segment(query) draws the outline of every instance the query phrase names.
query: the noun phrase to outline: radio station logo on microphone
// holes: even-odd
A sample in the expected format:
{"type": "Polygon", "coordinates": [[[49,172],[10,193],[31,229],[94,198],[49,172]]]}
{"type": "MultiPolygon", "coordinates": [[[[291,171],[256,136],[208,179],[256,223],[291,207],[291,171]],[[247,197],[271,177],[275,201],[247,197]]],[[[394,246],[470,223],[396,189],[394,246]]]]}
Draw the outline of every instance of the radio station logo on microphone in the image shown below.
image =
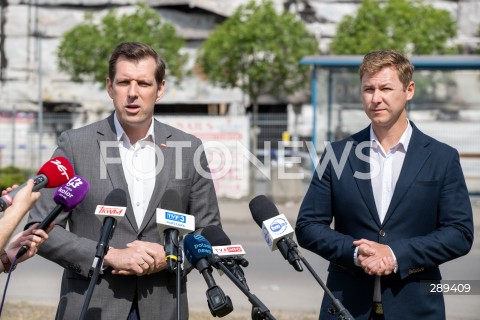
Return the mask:
{"type": "Polygon", "coordinates": [[[66,185],[67,186],[68,186],[75,189],[76,188],[84,184],[81,178],[77,177],[74,177],[68,181],[66,185]]]}
{"type": "Polygon", "coordinates": [[[272,221],[272,222],[269,227],[272,232],[276,234],[281,234],[286,231],[288,224],[288,222],[283,218],[279,217],[272,221]]]}
{"type": "Polygon", "coordinates": [[[169,221],[176,223],[182,223],[182,224],[186,223],[186,216],[174,212],[166,211],[165,212],[165,218],[168,222],[169,221]]]}
{"type": "Polygon", "coordinates": [[[75,176],[71,179],[65,184],[58,188],[57,192],[62,198],[67,199],[72,199],[75,195],[75,191],[72,189],[75,189],[84,184],[84,183],[81,178],[75,176]]]}
{"type": "Polygon", "coordinates": [[[72,191],[72,189],[65,186],[63,186],[59,188],[57,192],[65,199],[70,199],[74,196],[71,191],[72,191]]]}
{"type": "Polygon", "coordinates": [[[53,164],[57,166],[57,169],[62,173],[60,174],[66,176],[66,178],[70,180],[70,177],[68,176],[67,169],[62,163],[60,160],[56,159],[56,160],[49,161],[53,164]]]}

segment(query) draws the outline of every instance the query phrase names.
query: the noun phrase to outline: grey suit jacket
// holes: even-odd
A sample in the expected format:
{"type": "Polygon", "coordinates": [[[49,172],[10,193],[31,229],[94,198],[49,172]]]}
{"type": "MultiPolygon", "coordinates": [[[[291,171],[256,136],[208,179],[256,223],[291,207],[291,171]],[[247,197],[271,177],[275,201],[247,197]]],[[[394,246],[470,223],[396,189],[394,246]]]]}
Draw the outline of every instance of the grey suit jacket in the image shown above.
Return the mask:
{"type": "MultiPolygon", "coordinates": [[[[208,164],[200,139],[154,120],[155,142],[161,151],[157,158],[164,165],[156,177],[154,191],[141,226],[136,223],[120,158],[112,114],[106,119],[81,128],[63,132],[58,139],[58,146],[53,156],[64,156],[71,162],[76,174],[90,182],[90,190],[83,202],[71,212],[60,214],[56,221],[57,225],[51,232],[48,239],[39,250],[39,254],[65,268],[62,281],[59,305],[57,311],[57,319],[78,319],[83,306],[90,279],[88,275],[94,258],[102,224],[94,214],[96,206],[103,203],[107,195],[115,188],[123,189],[127,194],[128,202],[126,215],[116,226],[110,245],[115,248],[125,248],[126,244],[135,240],[139,240],[163,244],[163,237],[157,229],[155,214],[165,190],[174,188],[181,196],[184,212],[195,216],[196,229],[200,229],[208,225],[221,225],[217,201],[213,183],[209,176],[208,164]],[[171,147],[172,142],[188,143],[191,147],[178,148],[171,147]]],[[[175,274],[166,270],[146,276],[126,276],[112,275],[107,269],[96,284],[87,315],[87,319],[126,319],[135,295],[137,296],[141,320],[156,319],[175,319],[176,315],[175,291],[176,287],[175,274]]],[[[54,189],[44,189],[40,199],[30,213],[29,224],[42,220],[55,206],[53,199],[54,189]]],[[[182,283],[181,301],[183,318],[188,320],[188,307],[186,291],[186,277],[182,283]]]]}

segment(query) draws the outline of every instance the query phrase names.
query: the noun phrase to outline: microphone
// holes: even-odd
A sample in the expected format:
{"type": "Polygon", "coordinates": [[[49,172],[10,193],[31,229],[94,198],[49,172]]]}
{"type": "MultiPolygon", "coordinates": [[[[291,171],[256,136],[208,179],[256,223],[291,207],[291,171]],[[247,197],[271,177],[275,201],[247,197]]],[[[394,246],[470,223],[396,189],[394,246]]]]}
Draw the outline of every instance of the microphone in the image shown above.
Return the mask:
{"type": "MultiPolygon", "coordinates": [[[[37,191],[42,188],[52,188],[60,186],[68,182],[74,175],[74,171],[71,165],[66,158],[59,156],[51,159],[42,165],[34,178],[33,176],[34,184],[33,191],[37,191]]],[[[17,192],[21,190],[26,184],[26,182],[0,198],[0,211],[3,211],[9,207],[12,203],[13,199],[17,192]]]]}
{"type": "Polygon", "coordinates": [[[187,234],[184,238],[184,250],[186,257],[190,264],[196,268],[203,276],[207,284],[208,288],[206,293],[207,301],[210,311],[213,316],[223,317],[233,311],[233,305],[229,297],[224,294],[220,287],[217,286],[212,275],[212,269],[207,259],[213,254],[212,248],[209,242],[202,235],[194,234],[187,234]]]}
{"type": "Polygon", "coordinates": [[[97,267],[98,260],[103,258],[108,249],[108,244],[113,234],[113,231],[118,221],[119,221],[125,216],[127,204],[127,195],[124,190],[117,188],[111,191],[107,196],[104,202],[104,205],[97,205],[95,212],[95,216],[103,223],[101,230],[101,234],[96,249],[97,249],[92,267],[93,268],[97,267]]]}
{"type": "Polygon", "coordinates": [[[298,271],[304,271],[299,261],[301,260],[332,301],[332,306],[329,311],[331,314],[340,313],[337,319],[348,320],[354,319],[349,312],[327,287],[316,273],[309,263],[300,253],[297,248],[297,244],[289,237],[293,234],[293,230],[284,215],[279,215],[278,210],[271,200],[263,195],[260,195],[251,200],[249,205],[252,216],[255,221],[262,229],[266,241],[272,251],[278,248],[286,260],[298,271]]]}
{"type": "Polygon", "coordinates": [[[280,215],[275,205],[265,195],[259,195],[249,202],[249,206],[252,216],[258,226],[262,228],[263,235],[271,251],[277,250],[278,248],[285,260],[286,260],[293,266],[295,270],[301,272],[303,268],[300,262],[301,259],[298,252],[297,245],[290,237],[293,236],[294,231],[286,218],[283,214],[280,215]]]}
{"type": "MultiPolygon", "coordinates": [[[[231,241],[225,233],[224,230],[217,226],[213,225],[209,225],[204,228],[201,234],[212,244],[212,252],[219,257],[220,262],[224,264],[236,278],[240,280],[247,290],[249,290],[243,270],[240,266],[247,267],[249,263],[242,255],[245,255],[245,251],[241,245],[231,245],[231,241]]],[[[223,276],[223,272],[218,270],[219,274],[223,276]]]]}
{"type": "MultiPolygon", "coordinates": [[[[57,188],[55,192],[53,200],[57,205],[40,224],[37,229],[46,230],[49,226],[61,212],[61,211],[68,212],[74,209],[79,203],[83,201],[87,194],[89,190],[89,183],[80,176],[76,175],[65,184],[57,188]]],[[[27,248],[22,246],[17,253],[16,257],[17,259],[27,252],[27,248]]]]}
{"type": "Polygon", "coordinates": [[[252,320],[267,320],[265,319],[275,320],[275,318],[271,315],[269,310],[255,295],[251,293],[248,286],[242,269],[239,264],[244,267],[248,266],[248,261],[242,257],[245,253],[241,245],[231,245],[231,241],[222,229],[217,226],[211,225],[204,228],[202,232],[210,243],[216,245],[212,247],[213,255],[208,256],[208,261],[218,270],[221,275],[226,274],[233,282],[248,298],[248,299],[252,304],[252,313],[251,311],[252,320]]]}
{"type": "Polygon", "coordinates": [[[117,222],[121,220],[125,215],[127,204],[127,195],[124,190],[117,188],[111,191],[104,200],[104,205],[97,205],[95,212],[95,216],[103,222],[100,238],[97,244],[95,257],[91,268],[89,271],[90,282],[85,297],[84,304],[83,304],[79,319],[83,320],[86,319],[86,315],[93,293],[94,288],[98,278],[105,254],[108,250],[108,244],[113,234],[113,232],[117,222]]]}
{"type": "Polygon", "coordinates": [[[161,199],[161,208],[157,208],[156,212],[157,226],[160,233],[164,235],[164,244],[165,256],[167,264],[167,268],[170,272],[174,272],[177,266],[179,251],[179,237],[180,237],[195,230],[195,217],[188,214],[180,213],[182,210],[182,203],[179,193],[173,189],[167,189],[161,199]]]}
{"type": "MultiPolygon", "coordinates": [[[[245,251],[241,245],[231,245],[231,241],[222,228],[215,225],[209,225],[203,229],[201,234],[209,241],[212,246],[213,253],[221,257],[232,257],[241,256],[245,255],[245,251]]],[[[246,264],[244,267],[248,266],[248,262],[245,258],[246,264]]]]}

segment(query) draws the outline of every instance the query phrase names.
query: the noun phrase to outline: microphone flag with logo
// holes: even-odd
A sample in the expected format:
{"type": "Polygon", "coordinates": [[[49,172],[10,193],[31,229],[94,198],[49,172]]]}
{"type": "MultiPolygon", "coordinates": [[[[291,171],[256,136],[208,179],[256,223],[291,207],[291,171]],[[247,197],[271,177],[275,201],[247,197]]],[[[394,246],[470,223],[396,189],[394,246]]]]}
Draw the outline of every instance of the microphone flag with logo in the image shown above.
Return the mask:
{"type": "Polygon", "coordinates": [[[289,237],[293,236],[294,231],[283,214],[281,216],[276,207],[270,199],[263,195],[259,195],[249,202],[249,206],[252,216],[256,223],[261,227],[264,238],[271,251],[278,249],[286,260],[298,271],[303,271],[303,267],[300,263],[300,257],[299,257],[296,243],[289,237]]]}
{"type": "Polygon", "coordinates": [[[121,220],[125,216],[127,204],[127,194],[123,189],[117,188],[111,191],[107,196],[104,202],[104,205],[97,205],[95,212],[95,216],[100,219],[103,223],[95,257],[93,267],[95,267],[98,259],[102,259],[108,249],[108,244],[113,234],[113,230],[117,222],[121,220]]]}
{"type": "Polygon", "coordinates": [[[177,265],[179,261],[179,253],[181,253],[179,241],[179,238],[186,234],[194,231],[195,227],[195,217],[192,215],[181,213],[182,209],[182,203],[179,193],[174,189],[167,189],[161,199],[161,208],[157,208],[156,215],[157,228],[164,239],[164,244],[165,256],[167,263],[167,270],[173,272],[177,269],[177,265]]]}

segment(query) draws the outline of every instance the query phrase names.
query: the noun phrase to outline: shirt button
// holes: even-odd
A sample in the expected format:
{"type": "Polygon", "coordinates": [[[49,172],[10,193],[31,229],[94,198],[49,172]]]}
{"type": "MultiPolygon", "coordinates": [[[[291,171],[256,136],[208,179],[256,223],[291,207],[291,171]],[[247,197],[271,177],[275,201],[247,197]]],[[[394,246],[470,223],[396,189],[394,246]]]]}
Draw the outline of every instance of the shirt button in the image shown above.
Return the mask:
{"type": "Polygon", "coordinates": [[[387,234],[386,233],[382,228],[379,232],[379,234],[382,238],[383,237],[387,234]]]}
{"type": "Polygon", "coordinates": [[[140,204],[140,202],[136,202],[136,206],[139,206],[140,204]]]}

